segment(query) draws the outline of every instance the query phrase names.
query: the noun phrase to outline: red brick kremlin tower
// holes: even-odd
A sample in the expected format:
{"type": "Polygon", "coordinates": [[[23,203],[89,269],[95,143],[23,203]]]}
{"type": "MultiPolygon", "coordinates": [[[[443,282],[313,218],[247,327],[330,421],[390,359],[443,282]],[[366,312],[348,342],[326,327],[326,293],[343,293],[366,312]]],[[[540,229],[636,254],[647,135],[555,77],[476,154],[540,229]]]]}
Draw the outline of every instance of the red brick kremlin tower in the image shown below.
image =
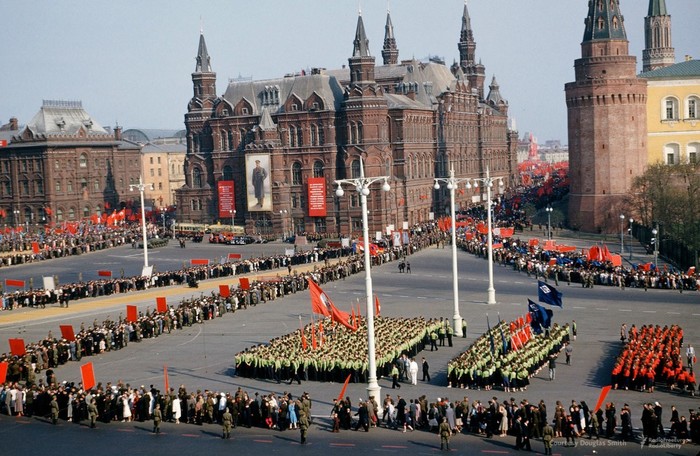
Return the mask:
{"type": "Polygon", "coordinates": [[[619,228],[619,216],[625,212],[623,205],[624,198],[629,192],[634,178],[643,173],[646,163],[646,81],[637,78],[636,59],[629,52],[623,16],[619,8],[619,0],[590,0],[583,41],[581,45],[582,57],[575,61],[575,82],[565,84],[566,101],[568,110],[568,135],[571,185],[569,207],[569,223],[571,227],[590,232],[616,232],[619,228]]]}

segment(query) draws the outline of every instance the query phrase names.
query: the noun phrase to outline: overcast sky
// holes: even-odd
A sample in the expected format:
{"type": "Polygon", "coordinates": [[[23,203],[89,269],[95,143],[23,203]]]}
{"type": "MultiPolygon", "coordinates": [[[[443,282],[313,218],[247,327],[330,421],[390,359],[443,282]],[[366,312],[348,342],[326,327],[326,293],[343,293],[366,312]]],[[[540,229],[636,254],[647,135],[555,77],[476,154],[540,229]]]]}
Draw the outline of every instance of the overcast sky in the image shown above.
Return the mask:
{"type": "MultiPolygon", "coordinates": [[[[257,79],[274,78],[310,67],[340,68],[351,54],[359,4],[373,55],[380,65],[387,6],[386,0],[167,0],[113,1],[34,0],[0,2],[2,61],[0,76],[0,125],[14,116],[25,125],[41,107],[42,99],[81,100],[85,109],[100,124],[111,127],[117,122],[125,128],[184,128],[183,118],[192,92],[191,74],[194,70],[199,34],[202,26],[217,80],[217,94],[223,94],[229,79],[240,75],[257,79]]],[[[564,84],[574,79],[573,61],[579,57],[588,0],[470,0],[468,5],[477,46],[476,55],[486,67],[487,84],[495,74],[521,134],[532,131],[541,143],[550,138],[567,142],[564,84]]],[[[392,0],[389,5],[401,59],[423,59],[430,55],[442,56],[449,65],[457,58],[463,0],[392,0]]],[[[672,16],[676,61],[682,61],[686,53],[700,59],[700,41],[696,32],[700,8],[699,0],[665,0],[672,16]]],[[[649,0],[620,0],[631,51],[641,68],[644,20],[649,0]]]]}

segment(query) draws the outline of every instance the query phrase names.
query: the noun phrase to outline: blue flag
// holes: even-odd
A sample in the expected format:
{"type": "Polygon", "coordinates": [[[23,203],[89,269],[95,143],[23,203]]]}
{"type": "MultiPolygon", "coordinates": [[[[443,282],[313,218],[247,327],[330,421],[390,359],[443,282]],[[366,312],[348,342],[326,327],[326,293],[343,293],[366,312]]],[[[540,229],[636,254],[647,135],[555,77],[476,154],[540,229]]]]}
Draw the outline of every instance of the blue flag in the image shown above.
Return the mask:
{"type": "Polygon", "coordinates": [[[532,329],[536,334],[540,334],[543,330],[549,328],[551,325],[551,320],[553,316],[553,313],[550,309],[546,309],[542,306],[528,299],[528,309],[531,316],[531,325],[532,329]]]}
{"type": "Polygon", "coordinates": [[[558,291],[550,285],[542,281],[538,281],[538,297],[539,301],[550,305],[557,306],[561,308],[563,307],[562,298],[562,293],[558,291]]]}

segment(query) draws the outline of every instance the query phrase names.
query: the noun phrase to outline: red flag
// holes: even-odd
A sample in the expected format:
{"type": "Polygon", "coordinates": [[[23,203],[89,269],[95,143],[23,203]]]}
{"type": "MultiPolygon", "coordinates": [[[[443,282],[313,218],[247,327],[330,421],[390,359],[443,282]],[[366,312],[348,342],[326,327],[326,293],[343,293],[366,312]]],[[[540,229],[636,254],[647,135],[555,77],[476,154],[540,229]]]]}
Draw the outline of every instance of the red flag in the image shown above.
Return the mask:
{"type": "Polygon", "coordinates": [[[352,326],[355,327],[357,327],[357,321],[354,306],[351,306],[351,312],[350,321],[352,322],[352,326]]]}
{"type": "Polygon", "coordinates": [[[167,364],[163,366],[164,372],[164,388],[165,394],[168,394],[169,390],[170,390],[169,385],[169,380],[167,368],[167,364]]]}
{"type": "Polygon", "coordinates": [[[248,290],[250,287],[249,278],[240,278],[239,280],[240,288],[243,290],[248,290]]]}
{"type": "Polygon", "coordinates": [[[5,286],[8,287],[23,287],[25,286],[25,282],[24,280],[6,279],[5,280],[5,286]]]}
{"type": "Polygon", "coordinates": [[[239,259],[241,258],[241,254],[237,253],[228,253],[228,257],[227,257],[229,260],[234,259],[239,259]]]}
{"type": "Polygon", "coordinates": [[[341,324],[347,328],[352,331],[356,331],[358,326],[351,324],[351,316],[346,312],[338,310],[332,303],[330,304],[331,310],[331,316],[332,320],[336,322],[341,324]]]}
{"type": "Polygon", "coordinates": [[[12,354],[18,356],[22,356],[26,353],[25,349],[25,345],[23,339],[19,338],[13,338],[9,340],[10,350],[12,354]]]}
{"type": "Polygon", "coordinates": [[[304,330],[303,328],[299,331],[301,331],[301,336],[302,346],[303,350],[307,350],[308,345],[304,330]]]}
{"type": "Polygon", "coordinates": [[[611,384],[602,388],[596,405],[593,411],[594,413],[598,411],[601,407],[607,395],[611,388],[611,384]]]}
{"type": "Polygon", "coordinates": [[[348,375],[341,390],[337,400],[340,401],[342,400],[343,396],[344,396],[350,380],[351,376],[351,374],[348,374],[348,375]]]}
{"type": "Polygon", "coordinates": [[[328,296],[314,281],[309,279],[308,281],[311,300],[312,311],[313,313],[323,315],[327,317],[331,315],[332,302],[328,296]]]}
{"type": "Polygon", "coordinates": [[[109,270],[98,270],[98,276],[103,277],[110,277],[112,276],[112,272],[109,270]]]}
{"type": "Polygon", "coordinates": [[[219,285],[219,294],[224,298],[226,298],[230,296],[230,289],[228,285],[222,284],[223,285],[219,285]]]}
{"type": "Polygon", "coordinates": [[[38,242],[32,242],[32,250],[34,254],[38,254],[40,251],[39,245],[38,242]]]}
{"type": "Polygon", "coordinates": [[[315,350],[317,349],[316,330],[312,322],[311,334],[312,338],[312,349],[315,350]]]}
{"type": "Polygon", "coordinates": [[[207,259],[191,259],[191,265],[207,265],[209,264],[209,260],[207,259]]]}
{"type": "Polygon", "coordinates": [[[126,320],[132,322],[136,322],[138,319],[138,315],[137,306],[133,305],[127,305],[127,315],[126,320]]]}
{"type": "Polygon", "coordinates": [[[62,338],[68,341],[74,341],[75,339],[74,331],[72,325],[60,325],[61,335],[62,333],[62,338]]]}
{"type": "Polygon", "coordinates": [[[156,297],[156,308],[157,312],[163,313],[167,311],[168,310],[167,305],[166,297],[156,297]]]}
{"type": "Polygon", "coordinates": [[[6,380],[6,375],[8,367],[8,363],[6,362],[0,362],[0,384],[4,384],[6,380]]]}
{"type": "Polygon", "coordinates": [[[376,316],[379,316],[380,314],[381,308],[379,299],[377,295],[375,295],[375,312],[376,316]]]}
{"type": "Polygon", "coordinates": [[[96,384],[95,379],[93,367],[92,363],[89,362],[81,366],[81,371],[83,387],[84,390],[87,391],[93,388],[96,384]]]}

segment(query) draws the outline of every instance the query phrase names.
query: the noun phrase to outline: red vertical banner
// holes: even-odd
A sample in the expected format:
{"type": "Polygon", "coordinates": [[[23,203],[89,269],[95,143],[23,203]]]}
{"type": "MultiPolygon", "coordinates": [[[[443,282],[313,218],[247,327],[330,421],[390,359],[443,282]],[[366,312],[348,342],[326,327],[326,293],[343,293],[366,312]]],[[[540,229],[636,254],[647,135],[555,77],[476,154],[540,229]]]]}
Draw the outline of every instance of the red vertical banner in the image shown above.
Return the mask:
{"type": "Polygon", "coordinates": [[[38,242],[32,242],[32,251],[34,254],[38,254],[40,251],[39,245],[38,242]]]}
{"type": "Polygon", "coordinates": [[[6,380],[6,376],[8,368],[8,363],[6,362],[0,362],[0,384],[4,384],[6,380]]]}
{"type": "Polygon", "coordinates": [[[84,390],[87,391],[91,389],[96,385],[94,372],[92,363],[90,362],[81,366],[81,372],[83,387],[84,390]]]}
{"type": "Polygon", "coordinates": [[[239,280],[240,284],[240,288],[243,290],[248,290],[250,287],[249,279],[247,278],[240,278],[239,280]]]}
{"type": "Polygon", "coordinates": [[[224,298],[228,298],[230,295],[230,289],[228,285],[222,284],[224,285],[219,285],[219,294],[224,298]]]}
{"type": "Polygon", "coordinates": [[[232,216],[235,209],[234,181],[217,181],[218,197],[219,218],[224,220],[231,221],[232,216]]]}
{"type": "Polygon", "coordinates": [[[74,331],[72,325],[60,325],[61,335],[62,333],[62,338],[68,341],[74,341],[75,339],[74,331]]]}
{"type": "Polygon", "coordinates": [[[23,339],[19,338],[9,339],[10,350],[12,354],[18,356],[22,356],[26,353],[25,346],[23,339]]]}
{"type": "Polygon", "coordinates": [[[127,305],[127,318],[126,316],[127,321],[132,322],[136,322],[138,319],[138,315],[137,306],[133,305],[127,305]]]}
{"type": "Polygon", "coordinates": [[[168,310],[167,305],[166,298],[164,297],[156,297],[156,308],[157,312],[163,313],[167,311],[168,310]]]}
{"type": "Polygon", "coordinates": [[[309,217],[324,217],[327,215],[326,200],[326,182],[324,177],[317,177],[315,178],[308,178],[307,184],[308,200],[309,217]]]}

